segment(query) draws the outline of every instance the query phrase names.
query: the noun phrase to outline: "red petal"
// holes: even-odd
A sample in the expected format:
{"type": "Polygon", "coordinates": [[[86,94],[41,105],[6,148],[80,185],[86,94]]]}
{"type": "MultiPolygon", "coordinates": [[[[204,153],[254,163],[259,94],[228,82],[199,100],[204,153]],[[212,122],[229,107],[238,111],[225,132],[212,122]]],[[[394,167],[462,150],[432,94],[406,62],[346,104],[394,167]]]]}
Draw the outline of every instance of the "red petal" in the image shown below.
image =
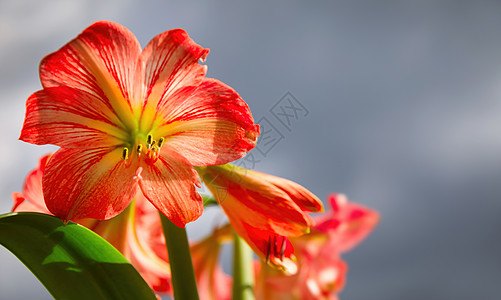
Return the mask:
{"type": "Polygon", "coordinates": [[[287,198],[278,191],[266,191],[264,194],[259,191],[245,191],[234,185],[227,186],[230,194],[220,204],[227,214],[235,213],[247,223],[251,226],[286,236],[298,236],[304,234],[308,229],[311,224],[310,217],[304,213],[291,201],[286,201],[287,198]]]}
{"type": "Polygon", "coordinates": [[[255,146],[259,131],[259,126],[255,124],[248,106],[232,88],[215,79],[204,79],[198,86],[187,86],[179,90],[166,102],[158,110],[163,123],[155,131],[156,135],[165,137],[170,146],[189,160],[190,164],[197,166],[218,165],[227,163],[242,157],[255,146]]]}
{"type": "Polygon", "coordinates": [[[114,149],[105,148],[85,150],[79,149],[68,149],[62,148],[56,152],[50,160],[43,175],[43,189],[46,205],[51,212],[64,220],[88,218],[101,219],[108,219],[118,214],[127,207],[137,191],[137,179],[135,178],[136,168],[128,164],[128,161],[121,160],[122,149],[118,148],[114,149]]]}
{"type": "Polygon", "coordinates": [[[230,221],[238,235],[244,239],[247,243],[260,258],[268,264],[282,269],[288,274],[293,274],[297,271],[297,267],[293,260],[294,248],[287,237],[275,234],[272,232],[256,228],[244,223],[233,215],[228,215],[230,221]]]}
{"type": "Polygon", "coordinates": [[[260,177],[271,183],[286,193],[303,211],[316,212],[323,211],[323,205],[321,200],[308,190],[302,186],[292,181],[282,178],[264,173],[252,170],[246,171],[253,174],[253,176],[260,177]]]}
{"type": "Polygon", "coordinates": [[[24,203],[26,199],[25,198],[23,194],[18,192],[13,192],[11,195],[12,200],[13,198],[14,203],[12,209],[11,207],[11,212],[16,212],[16,210],[20,205],[24,203]]]}
{"type": "Polygon", "coordinates": [[[361,205],[348,201],[345,195],[339,194],[333,194],[329,196],[329,201],[332,207],[332,211],[324,215],[315,218],[316,224],[315,229],[325,233],[333,232],[338,245],[339,251],[344,252],[351,250],[370,234],[377,224],[379,220],[379,214],[375,211],[361,205]]]}
{"type": "Polygon", "coordinates": [[[43,198],[42,187],[42,180],[43,172],[49,160],[53,153],[42,156],[39,160],[39,162],[37,167],[29,173],[25,180],[23,188],[23,193],[26,198],[36,206],[42,208],[47,212],[43,198]]]}
{"type": "Polygon", "coordinates": [[[156,36],[150,41],[141,54],[139,66],[142,67],[140,79],[145,81],[140,83],[145,89],[139,92],[142,100],[153,107],[162,107],[165,101],[170,101],[169,97],[175,90],[188,84],[194,84],[202,79],[206,72],[206,66],[203,66],[198,63],[199,59],[204,59],[209,51],[198,45],[192,40],[184,30],[180,29],[174,29],[160,34],[156,36]]]}
{"type": "Polygon", "coordinates": [[[51,214],[48,210],[43,203],[43,198],[42,200],[42,204],[44,205],[38,205],[41,204],[37,202],[33,202],[26,198],[25,197],[22,193],[15,192],[11,194],[11,196],[14,200],[14,204],[11,210],[11,212],[38,212],[47,214],[51,214]]]}
{"type": "Polygon", "coordinates": [[[216,198],[228,216],[233,215],[235,219],[237,218],[249,226],[284,236],[299,236],[305,233],[313,223],[311,217],[307,214],[289,197],[287,193],[259,176],[255,176],[255,172],[231,165],[219,166],[207,167],[203,172],[204,179],[212,193],[216,198]]]}
{"type": "Polygon", "coordinates": [[[42,61],[40,67],[40,76],[43,87],[65,86],[86,91],[95,96],[117,113],[118,119],[113,121],[117,124],[121,123],[126,127],[133,127],[131,100],[133,98],[132,88],[136,66],[141,50],[140,44],[132,33],[122,25],[107,21],[101,21],[93,24],[86,29],[77,37],[57,51],[45,57],[42,61]]]}
{"type": "Polygon", "coordinates": [[[88,93],[79,90],[66,87],[53,87],[36,92],[29,97],[26,103],[26,115],[20,139],[27,142],[37,144],[52,144],[68,148],[81,148],[98,147],[104,145],[112,146],[121,144],[127,137],[127,131],[113,123],[114,113],[103,101],[88,93]]]}
{"type": "Polygon", "coordinates": [[[42,178],[43,172],[48,161],[52,154],[48,154],[43,156],[39,159],[39,163],[37,167],[28,174],[25,180],[22,194],[16,192],[11,195],[14,200],[14,204],[11,211],[14,212],[26,211],[29,212],[39,212],[43,213],[50,214],[46,206],[43,198],[42,189],[42,178]]]}
{"type": "Polygon", "coordinates": [[[163,151],[156,162],[150,164],[143,161],[142,165],[143,169],[140,175],[140,179],[139,183],[146,198],[159,210],[176,225],[179,227],[184,227],[189,222],[196,220],[202,213],[203,207],[203,203],[202,199],[194,187],[199,184],[198,175],[191,165],[180,155],[164,146],[163,151]]]}

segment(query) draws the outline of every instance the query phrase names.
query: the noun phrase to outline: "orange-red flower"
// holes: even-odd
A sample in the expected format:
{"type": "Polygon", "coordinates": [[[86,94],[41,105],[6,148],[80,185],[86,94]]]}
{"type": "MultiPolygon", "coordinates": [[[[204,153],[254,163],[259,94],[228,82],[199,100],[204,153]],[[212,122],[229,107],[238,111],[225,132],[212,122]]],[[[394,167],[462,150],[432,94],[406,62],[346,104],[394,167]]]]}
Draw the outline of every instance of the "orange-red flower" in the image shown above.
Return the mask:
{"type": "Polygon", "coordinates": [[[324,215],[315,218],[316,224],[312,229],[310,233],[296,238],[291,239],[297,258],[298,270],[296,274],[288,275],[272,269],[263,264],[259,268],[256,283],[256,295],[258,299],[279,299],[283,300],[302,299],[308,300],[323,299],[335,300],[344,285],[347,266],[340,258],[340,253],[351,249],[367,236],[373,229],[379,220],[379,216],[377,212],[357,204],[348,201],[344,195],[337,195],[333,194],[329,198],[332,210],[324,215]]]}
{"type": "Polygon", "coordinates": [[[27,111],[20,139],[33,144],[53,144],[61,147],[49,161],[43,176],[43,191],[48,209],[55,215],[65,220],[87,218],[108,219],[120,213],[129,205],[139,187],[146,198],[175,224],[181,227],[200,216],[204,207],[195,187],[200,181],[192,166],[219,165],[238,159],[254,147],[259,132],[247,105],[233,89],[217,80],[205,77],[207,68],[197,61],[204,60],[209,51],[194,43],[182,29],[171,30],[158,35],[142,50],[135,36],[123,26],[111,22],[101,21],[93,24],[59,50],[45,57],[40,64],[40,76],[43,89],[31,95],[26,102],[27,111]]]}
{"type": "Polygon", "coordinates": [[[293,248],[288,237],[300,236],[308,232],[313,223],[312,219],[306,212],[314,212],[322,210],[322,203],[317,197],[303,187],[289,180],[232,165],[225,165],[221,166],[214,166],[198,169],[203,180],[227,215],[236,232],[247,242],[257,255],[270,264],[278,267],[290,273],[295,273],[295,265],[293,261],[293,248]]]}
{"type": "MultiPolygon", "coordinates": [[[[103,221],[92,219],[81,219],[76,221],[99,234],[119,250],[133,265],[154,291],[158,293],[172,293],[170,268],[168,262],[166,249],[158,212],[139,192],[134,202],[125,210],[116,217],[103,221]]],[[[13,212],[29,211],[34,212],[50,213],[45,206],[41,186],[43,173],[50,155],[45,155],[40,160],[39,164],[26,178],[23,189],[23,193],[14,192],[12,196],[14,200],[13,212]]]]}

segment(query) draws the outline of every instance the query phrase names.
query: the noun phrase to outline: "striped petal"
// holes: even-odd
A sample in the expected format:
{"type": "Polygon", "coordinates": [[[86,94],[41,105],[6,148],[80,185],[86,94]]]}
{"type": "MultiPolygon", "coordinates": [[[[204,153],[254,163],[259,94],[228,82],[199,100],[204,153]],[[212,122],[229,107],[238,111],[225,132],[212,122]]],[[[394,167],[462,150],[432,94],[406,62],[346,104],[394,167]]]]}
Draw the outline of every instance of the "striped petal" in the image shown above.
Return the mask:
{"type": "Polygon", "coordinates": [[[252,170],[247,170],[246,172],[248,176],[252,176],[256,178],[260,178],[278,188],[287,194],[293,202],[297,204],[303,211],[314,212],[319,212],[323,211],[323,205],[321,200],[311,192],[307,189],[300,185],[290,180],[264,173],[252,170]]]}
{"type": "Polygon", "coordinates": [[[86,28],[82,33],[59,50],[45,57],[42,61],[40,67],[40,76],[43,87],[65,86],[86,91],[102,101],[111,110],[116,112],[116,116],[112,115],[107,116],[115,123],[124,127],[133,128],[132,108],[131,104],[133,93],[132,88],[135,76],[136,66],[141,50],[141,46],[133,34],[126,28],[116,23],[105,21],[99,21],[86,28]]]}
{"type": "Polygon", "coordinates": [[[160,34],[156,36],[150,41],[141,54],[139,66],[142,68],[137,73],[137,80],[144,80],[137,86],[142,86],[143,90],[138,90],[138,98],[144,101],[143,106],[147,106],[155,110],[160,107],[164,106],[166,102],[170,101],[170,96],[174,91],[187,85],[196,85],[205,75],[207,67],[197,63],[200,59],[204,60],[209,51],[198,45],[192,40],[184,30],[180,29],[174,29],[160,34]]]}
{"type": "Polygon", "coordinates": [[[48,208],[53,214],[64,220],[88,218],[101,219],[108,219],[118,214],[128,206],[137,191],[137,183],[136,168],[120,158],[122,154],[122,149],[102,148],[86,150],[62,148],[56,152],[50,160],[43,175],[43,192],[45,201],[48,208]]]}
{"type": "Polygon", "coordinates": [[[288,236],[299,236],[309,231],[309,227],[313,225],[313,219],[307,214],[291,199],[287,193],[269,182],[264,178],[256,176],[257,172],[231,165],[225,165],[223,166],[213,166],[202,169],[201,173],[205,182],[221,206],[228,215],[235,215],[235,218],[240,218],[245,223],[252,227],[271,232],[279,235],[288,236]]]}
{"type": "Polygon", "coordinates": [[[146,131],[155,130],[155,136],[164,136],[175,149],[185,157],[193,165],[201,166],[227,163],[241,157],[254,147],[259,131],[257,126],[253,124],[253,120],[247,105],[233,89],[216,80],[205,78],[206,66],[200,65],[198,61],[205,58],[209,51],[194,43],[185,31],[176,29],[158,35],[148,44],[141,55],[140,64],[143,68],[144,80],[143,89],[138,97],[145,100],[141,113],[140,129],[146,131]]]}
{"type": "Polygon", "coordinates": [[[248,106],[232,88],[215,79],[206,78],[197,86],[187,86],[178,90],[164,106],[158,110],[161,115],[162,123],[155,131],[157,136],[164,136],[171,147],[188,159],[191,164],[196,166],[219,165],[230,162],[242,157],[255,146],[259,131],[259,126],[255,124],[248,106]]]}
{"type": "Polygon", "coordinates": [[[195,189],[195,185],[199,185],[199,179],[195,170],[188,163],[184,158],[174,151],[164,147],[165,149],[154,164],[142,160],[142,170],[139,183],[144,195],[153,205],[176,225],[179,227],[185,227],[186,223],[196,220],[202,214],[203,206],[203,202],[201,197],[195,189]]]}
{"type": "Polygon", "coordinates": [[[290,201],[285,200],[287,196],[277,191],[268,190],[256,191],[245,190],[236,185],[227,185],[228,195],[224,198],[220,200],[220,204],[228,216],[232,214],[241,219],[251,227],[258,228],[281,235],[288,236],[299,236],[307,232],[312,223],[311,219],[307,214],[303,213],[299,207],[290,201]]]}
{"type": "Polygon", "coordinates": [[[127,139],[127,132],[113,122],[114,114],[110,107],[100,99],[89,93],[81,90],[61,86],[44,89],[31,95],[26,102],[26,115],[20,139],[26,142],[42,145],[47,144],[52,144],[68,148],[86,148],[120,145],[127,139]]]}

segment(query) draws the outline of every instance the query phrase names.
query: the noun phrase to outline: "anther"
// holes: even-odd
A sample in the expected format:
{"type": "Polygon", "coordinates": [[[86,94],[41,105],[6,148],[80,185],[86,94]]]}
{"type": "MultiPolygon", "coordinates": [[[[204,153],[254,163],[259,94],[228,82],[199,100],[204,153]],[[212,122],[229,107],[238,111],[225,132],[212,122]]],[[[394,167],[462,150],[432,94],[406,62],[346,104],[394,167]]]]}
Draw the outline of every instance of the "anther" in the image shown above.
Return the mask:
{"type": "Polygon", "coordinates": [[[147,144],[150,145],[152,144],[152,135],[150,134],[148,134],[147,139],[147,144]]]}
{"type": "Polygon", "coordinates": [[[127,160],[128,158],[128,149],[129,148],[125,147],[124,146],[122,154],[122,158],[123,160],[127,160]]]}
{"type": "Polygon", "coordinates": [[[153,145],[151,148],[151,151],[156,152],[160,149],[159,148],[157,145],[153,145]]]}
{"type": "Polygon", "coordinates": [[[140,143],[137,147],[137,153],[141,153],[142,151],[143,145],[141,144],[140,143]]]}
{"type": "Polygon", "coordinates": [[[158,143],[158,147],[161,147],[163,144],[165,140],[164,137],[160,137],[158,143]]]}

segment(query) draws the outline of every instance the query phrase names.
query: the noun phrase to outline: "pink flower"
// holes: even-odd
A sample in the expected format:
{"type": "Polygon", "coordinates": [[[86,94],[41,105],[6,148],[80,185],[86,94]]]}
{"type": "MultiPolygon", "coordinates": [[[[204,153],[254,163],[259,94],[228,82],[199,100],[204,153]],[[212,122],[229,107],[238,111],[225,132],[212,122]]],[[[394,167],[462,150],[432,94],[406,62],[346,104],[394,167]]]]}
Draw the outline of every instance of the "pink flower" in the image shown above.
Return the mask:
{"type": "Polygon", "coordinates": [[[158,35],[142,50],[135,36],[123,26],[112,22],[101,21],[93,24],[59,50],[45,57],[40,64],[40,76],[43,89],[31,95],[26,102],[26,116],[20,139],[38,145],[53,144],[61,147],[48,162],[43,178],[43,190],[48,210],[64,220],[85,218],[108,219],[122,212],[130,203],[139,188],[147,199],[176,225],[182,227],[201,216],[203,208],[202,199],[195,189],[199,179],[193,167],[224,164],[242,157],[254,147],[260,128],[254,122],[247,105],[233,89],[217,80],[205,77],[207,67],[197,62],[206,58],[209,51],[194,43],[182,29],[171,30],[158,35]]]}
{"type": "Polygon", "coordinates": [[[302,299],[306,300],[327,299],[337,299],[337,293],[343,288],[347,269],[346,263],[341,260],[337,249],[335,243],[317,241],[311,240],[307,243],[296,243],[298,239],[302,239],[308,235],[293,239],[297,261],[298,269],[297,273],[290,275],[285,274],[264,264],[259,267],[257,272],[256,287],[256,299],[277,299],[281,300],[302,299]]]}
{"type": "Polygon", "coordinates": [[[370,234],[379,221],[379,214],[375,211],[353,202],[349,202],[345,195],[341,194],[331,194],[328,199],[331,207],[331,211],[315,218],[316,225],[312,230],[312,234],[326,234],[331,236],[330,238],[335,240],[338,248],[340,252],[345,252],[351,250],[370,234]]]}
{"type": "Polygon", "coordinates": [[[309,234],[291,239],[297,259],[298,270],[296,274],[288,275],[270,268],[264,264],[260,266],[256,284],[256,295],[258,299],[303,299],[307,300],[320,299],[338,299],[337,295],[344,286],[347,266],[340,258],[340,253],[352,249],[372,231],[379,219],[378,213],[355,203],[348,202],[345,196],[332,194],[329,198],[332,210],[315,218],[316,223],[309,234]]]}

